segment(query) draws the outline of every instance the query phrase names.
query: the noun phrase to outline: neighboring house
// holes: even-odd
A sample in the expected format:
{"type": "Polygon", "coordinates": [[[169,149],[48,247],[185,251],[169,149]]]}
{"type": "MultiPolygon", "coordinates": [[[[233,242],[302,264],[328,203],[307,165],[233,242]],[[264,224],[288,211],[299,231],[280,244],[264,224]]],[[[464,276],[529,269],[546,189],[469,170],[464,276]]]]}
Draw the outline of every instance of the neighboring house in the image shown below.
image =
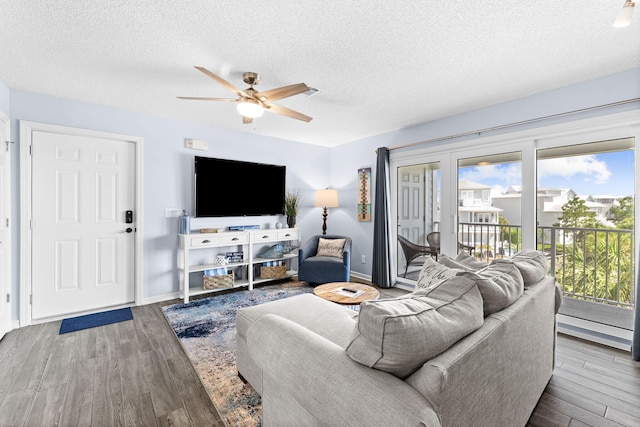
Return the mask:
{"type": "MultiPolygon", "coordinates": [[[[612,225],[609,220],[610,209],[613,205],[617,205],[620,197],[614,196],[601,196],[577,195],[573,190],[569,189],[538,188],[537,193],[537,222],[539,226],[550,227],[557,223],[562,213],[563,206],[569,201],[575,197],[585,201],[585,204],[589,210],[596,213],[596,219],[603,224],[608,225],[612,225]]],[[[510,225],[520,225],[521,221],[520,211],[521,207],[521,186],[511,186],[504,193],[496,194],[492,194],[491,199],[493,206],[501,209],[501,216],[505,218],[510,225]]]]}
{"type": "Polygon", "coordinates": [[[491,187],[486,185],[475,182],[465,179],[460,179],[458,183],[458,197],[459,241],[465,245],[476,246],[484,242],[495,242],[497,238],[496,234],[499,228],[492,226],[487,226],[490,224],[494,225],[498,223],[499,216],[502,209],[492,206],[491,187]]]}
{"type": "MultiPolygon", "coordinates": [[[[537,188],[537,222],[539,226],[551,226],[558,222],[558,218],[562,213],[562,206],[574,197],[576,197],[576,193],[570,189],[537,188]]],[[[510,225],[521,225],[521,186],[511,186],[503,194],[494,194],[492,197],[492,205],[502,210],[501,216],[505,218],[510,225]]]]}
{"type": "Polygon", "coordinates": [[[602,203],[596,200],[590,195],[579,195],[578,198],[584,201],[587,208],[591,211],[596,213],[596,220],[601,223],[605,225],[613,226],[614,224],[609,222],[608,217],[611,205],[602,203]]]}
{"type": "Polygon", "coordinates": [[[538,188],[537,193],[537,222],[539,226],[552,226],[558,222],[558,219],[562,213],[562,208],[567,202],[576,197],[576,193],[572,190],[568,188],[564,189],[542,188],[538,188]]]}
{"type": "Polygon", "coordinates": [[[492,206],[491,187],[465,179],[460,179],[458,184],[459,188],[458,198],[459,202],[458,213],[460,223],[486,223],[497,224],[499,215],[502,209],[492,206]]]}

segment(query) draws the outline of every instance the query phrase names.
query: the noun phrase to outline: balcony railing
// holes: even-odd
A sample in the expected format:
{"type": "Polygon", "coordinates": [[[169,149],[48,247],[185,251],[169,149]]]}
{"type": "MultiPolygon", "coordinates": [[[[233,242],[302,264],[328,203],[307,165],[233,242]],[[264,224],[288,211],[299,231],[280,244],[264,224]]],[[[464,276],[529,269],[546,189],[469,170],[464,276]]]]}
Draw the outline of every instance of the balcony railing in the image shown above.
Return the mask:
{"type": "MultiPolygon", "coordinates": [[[[537,230],[537,249],[543,251],[547,256],[550,274],[554,274],[565,296],[569,296],[581,300],[599,303],[622,308],[632,308],[635,304],[635,276],[634,235],[631,230],[554,227],[539,226],[537,230]]],[[[479,223],[460,223],[458,236],[460,243],[473,247],[475,256],[487,262],[495,258],[510,256],[521,249],[521,226],[479,223]]]]}

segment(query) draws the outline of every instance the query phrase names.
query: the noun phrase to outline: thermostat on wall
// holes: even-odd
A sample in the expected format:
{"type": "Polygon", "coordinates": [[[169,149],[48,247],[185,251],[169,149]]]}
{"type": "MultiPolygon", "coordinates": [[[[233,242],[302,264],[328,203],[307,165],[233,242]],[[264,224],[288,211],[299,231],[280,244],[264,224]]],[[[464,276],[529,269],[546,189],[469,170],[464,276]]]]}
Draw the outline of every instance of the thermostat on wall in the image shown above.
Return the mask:
{"type": "Polygon", "coordinates": [[[196,139],[186,138],[185,139],[185,148],[197,150],[208,151],[208,143],[205,141],[196,139]]]}

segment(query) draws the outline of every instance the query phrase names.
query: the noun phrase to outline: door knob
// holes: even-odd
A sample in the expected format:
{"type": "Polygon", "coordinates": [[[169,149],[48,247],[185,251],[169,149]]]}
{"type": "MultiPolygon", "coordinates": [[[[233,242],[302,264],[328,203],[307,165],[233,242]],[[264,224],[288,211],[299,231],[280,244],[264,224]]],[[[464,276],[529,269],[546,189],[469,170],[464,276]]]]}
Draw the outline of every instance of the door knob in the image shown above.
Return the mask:
{"type": "Polygon", "coordinates": [[[130,233],[134,230],[132,228],[129,228],[125,229],[126,230],[119,232],[122,233],[130,233]]]}

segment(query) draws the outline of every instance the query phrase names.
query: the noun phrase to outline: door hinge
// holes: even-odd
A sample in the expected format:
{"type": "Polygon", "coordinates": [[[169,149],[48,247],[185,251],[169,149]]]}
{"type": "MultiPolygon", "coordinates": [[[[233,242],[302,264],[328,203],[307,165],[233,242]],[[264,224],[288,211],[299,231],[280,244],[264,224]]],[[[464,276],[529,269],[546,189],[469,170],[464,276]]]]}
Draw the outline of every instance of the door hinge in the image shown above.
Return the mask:
{"type": "Polygon", "coordinates": [[[30,144],[29,149],[29,155],[32,155],[32,147],[30,144]]]}
{"type": "Polygon", "coordinates": [[[9,226],[9,218],[6,218],[6,221],[5,221],[7,229],[9,226]]]}
{"type": "Polygon", "coordinates": [[[9,303],[10,303],[10,293],[7,293],[6,296],[6,302],[9,303]]]}
{"type": "Polygon", "coordinates": [[[33,302],[33,296],[31,293],[29,296],[29,304],[31,304],[32,306],[33,302]]]}
{"type": "Polygon", "coordinates": [[[9,152],[7,151],[9,151],[10,141],[5,141],[6,146],[5,151],[9,152]]]}

